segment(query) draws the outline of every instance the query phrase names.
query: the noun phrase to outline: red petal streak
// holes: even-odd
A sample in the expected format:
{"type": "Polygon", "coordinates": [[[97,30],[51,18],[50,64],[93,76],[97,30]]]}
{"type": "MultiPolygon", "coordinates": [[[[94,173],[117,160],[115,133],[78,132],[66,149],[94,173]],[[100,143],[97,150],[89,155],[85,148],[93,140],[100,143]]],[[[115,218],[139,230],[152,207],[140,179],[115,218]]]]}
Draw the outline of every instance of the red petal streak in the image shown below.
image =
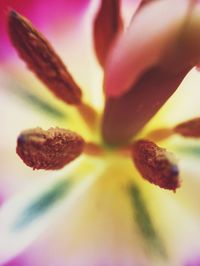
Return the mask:
{"type": "Polygon", "coordinates": [[[165,149],[159,147],[151,141],[145,140],[141,140],[133,144],[132,155],[133,160],[138,170],[145,179],[151,183],[155,184],[162,188],[172,190],[176,190],[179,186],[179,179],[178,177],[179,173],[178,169],[176,165],[172,159],[172,155],[168,153],[165,149]]]}
{"type": "Polygon", "coordinates": [[[102,0],[100,8],[96,16],[94,23],[94,33],[93,31],[94,37],[93,35],[94,41],[94,45],[96,52],[96,54],[100,64],[103,66],[107,57],[108,52],[111,45],[115,39],[118,33],[122,28],[122,23],[120,15],[120,0],[102,0]]]}

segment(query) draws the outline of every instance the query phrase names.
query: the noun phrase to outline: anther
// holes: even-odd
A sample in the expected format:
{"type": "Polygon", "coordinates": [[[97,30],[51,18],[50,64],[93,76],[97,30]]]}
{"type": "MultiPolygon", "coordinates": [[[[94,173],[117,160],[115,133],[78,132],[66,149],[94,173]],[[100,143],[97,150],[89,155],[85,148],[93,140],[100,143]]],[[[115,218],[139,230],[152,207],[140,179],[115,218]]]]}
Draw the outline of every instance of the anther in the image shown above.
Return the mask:
{"type": "Polygon", "coordinates": [[[151,131],[147,136],[147,138],[155,142],[164,140],[174,135],[175,134],[181,135],[181,136],[189,138],[200,138],[200,117],[198,117],[181,123],[177,125],[172,128],[162,128],[151,131]]]}
{"type": "Polygon", "coordinates": [[[154,143],[148,140],[139,140],[133,144],[132,149],[132,158],[134,162],[136,167],[143,177],[145,179],[151,183],[155,184],[162,188],[171,190],[175,191],[180,185],[179,180],[179,171],[172,154],[168,153],[165,149],[159,147],[154,143]]]}
{"type": "Polygon", "coordinates": [[[94,128],[96,122],[97,114],[95,110],[91,107],[84,103],[81,98],[82,94],[81,90],[74,80],[64,64],[51,45],[47,40],[27,19],[16,12],[11,10],[8,15],[8,29],[10,38],[19,55],[26,63],[29,68],[48,88],[56,97],[68,104],[75,105],[78,111],[83,118],[86,123],[90,128],[94,128]]]}
{"type": "Polygon", "coordinates": [[[84,140],[77,134],[71,131],[65,129],[55,128],[51,128],[47,130],[44,130],[40,128],[33,129],[27,130],[21,133],[18,138],[16,151],[17,153],[27,166],[31,167],[35,169],[56,170],[62,168],[67,164],[75,159],[83,152],[84,146],[84,140]]]}
{"type": "Polygon", "coordinates": [[[16,12],[11,10],[8,15],[8,25],[9,35],[12,42],[17,51],[22,59],[26,62],[28,66],[45,85],[59,98],[65,102],[69,104],[79,104],[81,101],[81,90],[75,82],[65,66],[50,44],[41,33],[39,33],[27,19],[16,12]]]}
{"type": "Polygon", "coordinates": [[[181,135],[185,137],[198,138],[200,138],[200,117],[198,117],[179,124],[175,127],[174,128],[174,132],[181,135]]]}

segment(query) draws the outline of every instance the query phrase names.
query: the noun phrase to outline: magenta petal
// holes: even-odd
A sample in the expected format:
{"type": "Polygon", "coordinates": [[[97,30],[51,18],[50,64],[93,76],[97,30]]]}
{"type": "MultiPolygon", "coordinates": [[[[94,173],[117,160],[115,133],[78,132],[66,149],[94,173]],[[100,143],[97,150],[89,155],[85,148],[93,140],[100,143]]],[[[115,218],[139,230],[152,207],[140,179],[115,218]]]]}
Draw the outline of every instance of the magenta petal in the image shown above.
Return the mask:
{"type": "Polygon", "coordinates": [[[30,265],[27,260],[23,258],[20,256],[10,261],[9,262],[2,265],[0,266],[28,266],[30,265]]]}
{"type": "Polygon", "coordinates": [[[200,266],[200,257],[195,259],[194,259],[187,262],[182,266],[200,266]]]}

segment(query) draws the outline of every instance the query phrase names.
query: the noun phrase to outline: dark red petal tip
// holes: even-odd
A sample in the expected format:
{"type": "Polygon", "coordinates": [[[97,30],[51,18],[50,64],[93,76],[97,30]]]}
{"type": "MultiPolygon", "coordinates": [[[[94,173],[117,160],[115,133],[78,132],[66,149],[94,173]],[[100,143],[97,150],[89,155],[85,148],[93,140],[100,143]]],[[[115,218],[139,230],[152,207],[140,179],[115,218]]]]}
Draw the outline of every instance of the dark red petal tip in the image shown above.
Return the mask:
{"type": "Polygon", "coordinates": [[[111,46],[117,35],[121,30],[123,26],[122,27],[122,22],[120,14],[120,0],[102,0],[94,22],[93,36],[94,40],[94,46],[99,63],[100,63],[103,67],[107,58],[107,55],[111,46]]]}

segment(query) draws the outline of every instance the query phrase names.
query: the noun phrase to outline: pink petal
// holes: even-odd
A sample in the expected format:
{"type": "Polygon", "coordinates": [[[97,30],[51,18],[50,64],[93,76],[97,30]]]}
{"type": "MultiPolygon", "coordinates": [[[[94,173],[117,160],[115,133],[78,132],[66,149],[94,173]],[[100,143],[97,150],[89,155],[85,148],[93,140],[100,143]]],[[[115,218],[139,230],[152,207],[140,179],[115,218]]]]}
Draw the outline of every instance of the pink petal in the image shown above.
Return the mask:
{"type": "Polygon", "coordinates": [[[110,0],[106,1],[102,0],[98,11],[95,19],[94,24],[93,34],[95,51],[100,64],[103,66],[107,57],[108,52],[119,31],[120,31],[122,27],[122,23],[120,15],[120,0],[110,0]]]}
{"type": "Polygon", "coordinates": [[[32,266],[27,262],[29,261],[25,259],[24,256],[19,256],[15,258],[7,263],[6,263],[1,266],[32,266]]]}
{"type": "Polygon", "coordinates": [[[139,1],[138,2],[137,11],[136,9],[137,12],[141,10],[139,9],[142,7],[144,7],[145,4],[146,6],[146,4],[151,2],[156,0],[141,0],[139,1]]]}
{"type": "Polygon", "coordinates": [[[198,259],[198,257],[195,259],[190,260],[183,265],[184,266],[199,266],[200,264],[200,256],[198,259]]]}

